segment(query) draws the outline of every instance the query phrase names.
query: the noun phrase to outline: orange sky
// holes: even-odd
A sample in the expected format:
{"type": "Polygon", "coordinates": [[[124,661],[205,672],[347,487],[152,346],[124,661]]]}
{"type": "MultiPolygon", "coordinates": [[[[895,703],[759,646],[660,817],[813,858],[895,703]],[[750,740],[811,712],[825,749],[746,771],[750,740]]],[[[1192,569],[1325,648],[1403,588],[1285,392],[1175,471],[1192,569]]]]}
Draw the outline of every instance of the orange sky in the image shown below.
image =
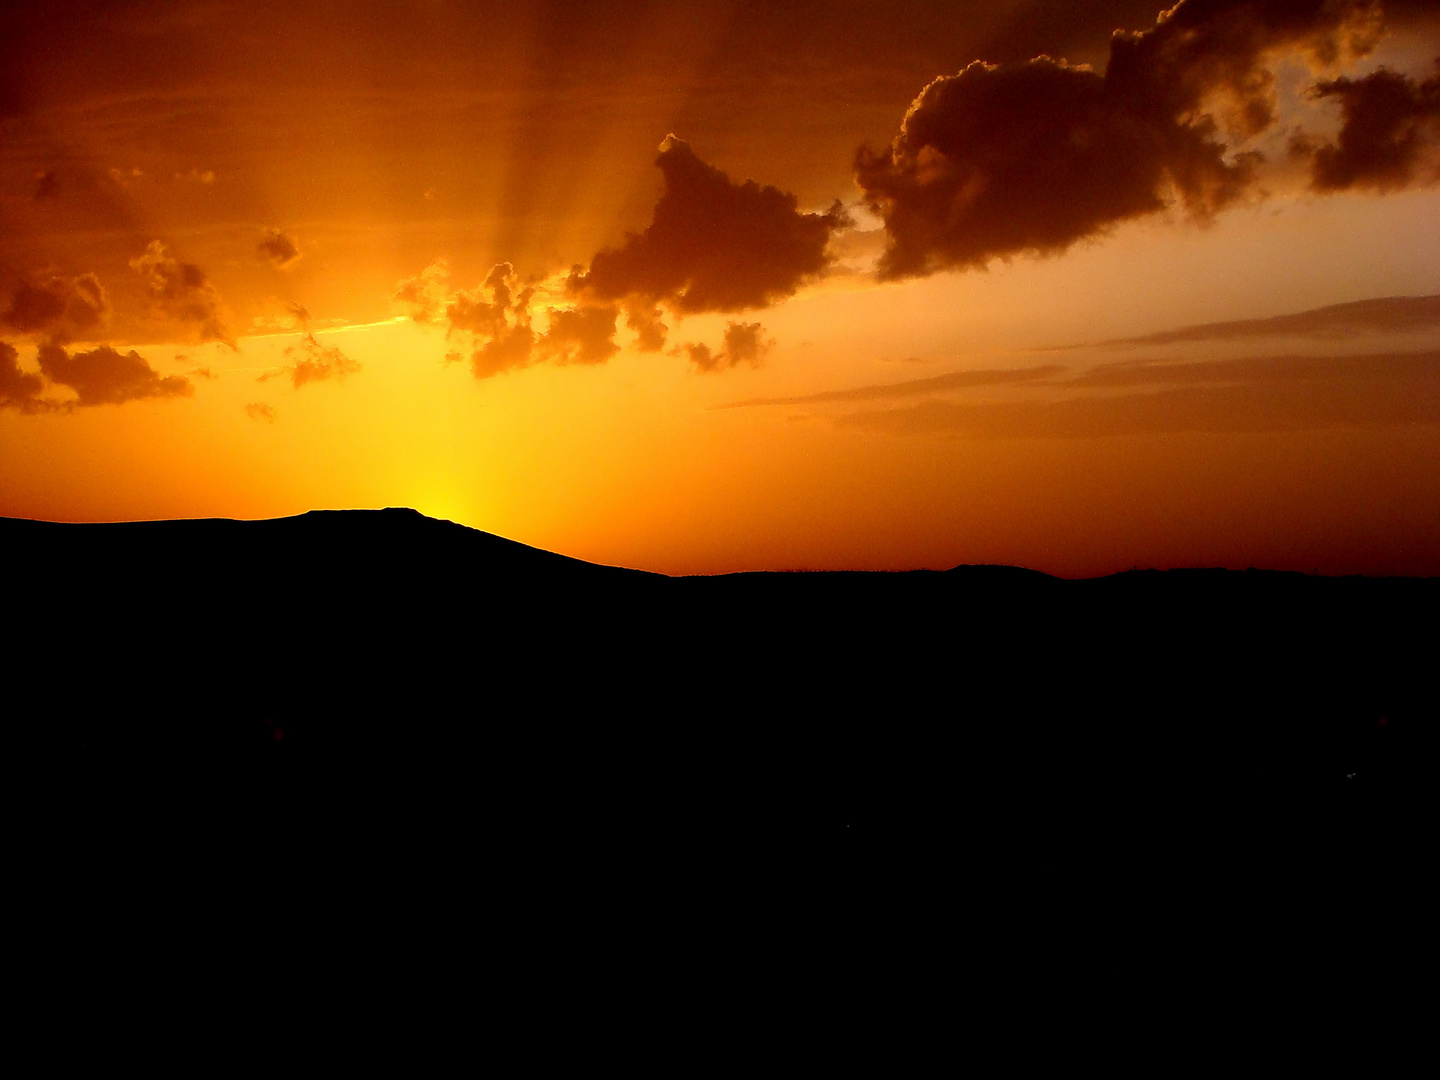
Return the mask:
{"type": "Polygon", "coordinates": [[[1433,3],[1186,2],[1158,24],[1156,3],[915,4],[899,15],[865,4],[410,4],[85,4],[0,15],[0,515],[72,520],[279,516],[313,508],[403,505],[577,557],[674,573],[773,568],[902,568],[1002,561],[1075,577],[1144,566],[1218,565],[1440,575],[1440,18],[1433,3]]]}

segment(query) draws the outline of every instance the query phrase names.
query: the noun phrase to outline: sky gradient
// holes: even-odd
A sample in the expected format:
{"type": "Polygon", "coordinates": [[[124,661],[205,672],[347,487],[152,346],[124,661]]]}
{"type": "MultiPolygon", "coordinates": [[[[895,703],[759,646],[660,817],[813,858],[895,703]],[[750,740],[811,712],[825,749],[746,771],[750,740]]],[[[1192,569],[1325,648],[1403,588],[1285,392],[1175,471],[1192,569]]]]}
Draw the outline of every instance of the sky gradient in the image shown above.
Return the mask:
{"type": "Polygon", "coordinates": [[[0,17],[0,515],[78,521],[287,515],[315,508],[403,505],[575,557],[672,573],[1009,563],[1076,577],[1142,566],[1255,566],[1335,573],[1440,573],[1440,4],[1188,0],[1163,15],[1156,3],[816,4],[458,4],[107,3],[7,9],[0,17]]]}

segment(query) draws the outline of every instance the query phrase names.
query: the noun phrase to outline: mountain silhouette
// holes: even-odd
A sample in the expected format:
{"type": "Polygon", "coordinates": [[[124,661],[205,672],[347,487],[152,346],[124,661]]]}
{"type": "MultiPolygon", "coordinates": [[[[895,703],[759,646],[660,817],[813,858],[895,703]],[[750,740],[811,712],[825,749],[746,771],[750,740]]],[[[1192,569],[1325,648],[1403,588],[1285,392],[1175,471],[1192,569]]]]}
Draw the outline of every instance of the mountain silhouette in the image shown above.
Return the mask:
{"type": "Polygon", "coordinates": [[[1075,582],[1013,567],[961,566],[948,571],[757,573],[681,578],[588,564],[404,509],[313,512],[286,519],[67,524],[0,519],[10,601],[5,633],[10,725],[44,829],[68,837],[148,837],[159,847],[312,853],[387,843],[430,852],[467,847],[666,850],[703,843],[886,859],[901,851],[959,851],[990,866],[1132,866],[1220,857],[1272,861],[1276,853],[1403,846],[1434,786],[1438,579],[1329,578],[1250,570],[1137,571],[1075,582]]]}

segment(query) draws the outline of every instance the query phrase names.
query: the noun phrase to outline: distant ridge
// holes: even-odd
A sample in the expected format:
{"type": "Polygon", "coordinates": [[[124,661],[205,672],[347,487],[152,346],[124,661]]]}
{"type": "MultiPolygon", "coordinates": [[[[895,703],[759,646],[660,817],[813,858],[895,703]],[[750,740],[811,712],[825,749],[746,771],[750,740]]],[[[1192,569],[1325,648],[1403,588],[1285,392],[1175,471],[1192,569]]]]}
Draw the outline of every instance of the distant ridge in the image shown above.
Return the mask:
{"type": "MultiPolygon", "coordinates": [[[[436,542],[441,550],[452,551],[456,543],[470,543],[473,551],[503,561],[503,565],[597,570],[666,579],[658,572],[594,563],[535,547],[445,519],[432,518],[410,507],[388,507],[381,509],[316,509],[285,517],[260,519],[205,518],[154,519],[107,522],[55,522],[36,519],[0,517],[0,539],[8,543],[26,543],[28,529],[109,530],[110,538],[121,536],[120,529],[152,540],[159,530],[192,533],[203,529],[231,538],[224,530],[251,530],[247,538],[266,551],[265,540],[291,544],[303,535],[319,539],[343,534],[355,541],[382,542],[404,536],[436,542]]],[[[1071,581],[1031,568],[1001,564],[961,564],[938,573],[978,578],[1071,581]]],[[[1296,571],[1263,570],[1252,566],[1240,571],[1224,567],[1175,567],[1167,569],[1149,567],[1121,571],[1092,580],[1138,574],[1289,574],[1309,578],[1320,576],[1296,571]]],[[[876,574],[892,576],[930,571],[823,570],[772,570],[736,571],[715,575],[680,575],[685,578],[729,578],[751,575],[837,575],[876,574]]],[[[1351,579],[1366,575],[1342,575],[1351,579]]]]}
{"type": "Polygon", "coordinates": [[[223,835],[292,844],[300,866],[313,836],[364,853],[382,834],[444,862],[482,833],[540,851],[568,829],[663,852],[718,836],[795,853],[817,843],[902,843],[999,863],[1021,850],[1032,868],[1063,865],[1074,875],[1213,860],[1275,866],[1271,830],[1284,830],[1286,851],[1326,853],[1347,836],[1351,858],[1421,840],[1393,823],[1431,821],[1436,781],[1440,579],[1372,579],[1229,570],[1134,571],[1076,582],[1017,567],[965,564],[943,572],[777,572],[677,578],[583,562],[402,508],[313,512],[282,519],[63,524],[0,518],[0,546],[12,571],[0,644],[7,659],[9,736],[61,843],[133,843],[136,835],[192,851],[223,835]]]}
{"type": "MultiPolygon", "coordinates": [[[[105,531],[108,541],[153,539],[161,532],[183,533],[188,543],[196,533],[205,533],[217,542],[237,543],[242,539],[256,555],[274,554],[274,547],[305,541],[319,543],[343,536],[353,544],[392,544],[404,538],[413,543],[423,540],[443,552],[454,553],[457,544],[468,544],[472,554],[499,561],[503,566],[579,570],[583,568],[639,575],[650,572],[603,566],[541,549],[451,521],[429,517],[412,508],[390,507],[382,509],[318,509],[287,517],[263,519],[198,518],[89,523],[52,522],[0,517],[0,538],[14,542],[29,528],[56,530],[51,536],[65,536],[64,530],[105,531]]],[[[332,551],[332,557],[343,557],[344,551],[332,551]]]]}

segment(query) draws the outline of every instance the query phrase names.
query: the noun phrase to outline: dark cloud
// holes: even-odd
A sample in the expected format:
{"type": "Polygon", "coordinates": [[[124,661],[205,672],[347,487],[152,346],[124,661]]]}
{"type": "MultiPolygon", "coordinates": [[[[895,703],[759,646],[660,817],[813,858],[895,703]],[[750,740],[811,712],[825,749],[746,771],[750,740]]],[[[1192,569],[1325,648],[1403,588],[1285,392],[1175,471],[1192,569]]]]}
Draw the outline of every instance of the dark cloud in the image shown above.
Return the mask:
{"type": "Polygon", "coordinates": [[[686,143],[670,134],[662,144],[656,163],[665,178],[665,191],[655,206],[652,221],[642,233],[631,233],[621,247],[596,253],[587,272],[572,274],[571,287],[577,294],[612,302],[633,298],[653,304],[660,301],[680,313],[725,312],[766,307],[791,295],[806,281],[822,274],[827,267],[825,248],[831,232],[844,218],[837,206],[826,214],[800,214],[796,196],[749,180],[736,184],[724,172],[700,160],[686,143]]]}
{"type": "MultiPolygon", "coordinates": [[[[529,305],[535,290],[520,287],[511,263],[495,264],[477,289],[449,291],[449,270],[445,260],[437,260],[415,277],[399,282],[392,298],[408,306],[411,318],[418,323],[445,322],[447,338],[467,334],[471,342],[471,369],[476,378],[486,378],[533,363],[537,337],[531,326],[529,305]]],[[[464,358],[458,349],[446,351],[447,364],[464,358]]]]}
{"type": "MultiPolygon", "coordinates": [[[[499,336],[510,324],[512,315],[519,315],[512,308],[512,293],[517,283],[512,265],[508,262],[493,266],[479,290],[455,292],[445,304],[445,315],[450,331],[465,331],[489,338],[499,336]]],[[[524,299],[528,303],[528,292],[524,299]]]]}
{"type": "Polygon", "coordinates": [[[171,256],[162,241],[154,240],[142,255],[130,261],[130,266],[141,275],[155,313],[163,319],[197,326],[201,342],[218,341],[235,346],[227,330],[223,316],[223,305],[213,285],[200,267],[179,261],[171,256]]]}
{"type": "Polygon", "coordinates": [[[1067,369],[1056,364],[1036,367],[1019,369],[997,369],[958,372],[922,379],[889,384],[872,385],[794,397],[749,399],[719,406],[715,408],[738,408],[769,405],[794,405],[866,400],[900,397],[923,396],[957,390],[1025,383],[1052,381],[1067,369]]]}
{"type": "Polygon", "coordinates": [[[75,405],[85,407],[152,398],[191,396],[195,392],[192,384],[182,376],[161,376],[151,368],[148,362],[133,350],[123,354],[107,345],[83,352],[68,353],[59,344],[47,343],[40,347],[38,357],[41,371],[51,382],[71,387],[79,394],[75,405]]]}
{"type": "Polygon", "coordinates": [[[248,403],[245,407],[246,414],[253,420],[274,423],[276,418],[276,410],[267,403],[248,403]]]}
{"type": "Polygon", "coordinates": [[[1312,91],[1314,97],[1339,101],[1343,124],[1335,142],[1326,145],[1300,135],[1292,143],[1292,153],[1311,158],[1312,185],[1317,191],[1330,192],[1356,188],[1371,188],[1381,191],[1401,189],[1413,183],[1432,184],[1440,180],[1440,72],[1422,83],[1383,68],[1360,79],[1339,78],[1317,84],[1312,91]]]}
{"type": "Polygon", "coordinates": [[[347,356],[337,347],[325,346],[318,342],[313,333],[307,331],[298,345],[285,348],[285,355],[292,358],[294,362],[276,371],[267,372],[259,377],[256,381],[264,382],[277,377],[290,376],[296,390],[307,383],[323,381],[357,373],[361,370],[361,365],[347,356]]]}
{"type": "Polygon", "coordinates": [[[709,346],[703,343],[684,343],[681,348],[687,357],[700,371],[709,373],[720,370],[723,366],[724,355],[713,353],[709,346]]]}
{"type": "Polygon", "coordinates": [[[616,331],[617,309],[614,305],[606,306],[582,306],[571,309],[550,309],[549,330],[536,343],[537,351],[545,358],[560,364],[596,364],[605,362],[619,351],[613,339],[616,331]]]}
{"type": "Polygon", "coordinates": [[[415,280],[417,301],[411,303],[433,304],[436,311],[443,310],[449,337],[457,333],[469,334],[472,342],[471,367],[476,378],[486,378],[531,364],[537,338],[531,327],[529,304],[535,292],[530,288],[521,288],[511,263],[501,263],[493,266],[478,289],[457,291],[444,299],[444,263],[436,263],[415,280]]]}
{"type": "MultiPolygon", "coordinates": [[[[878,154],[863,147],[856,159],[856,177],[871,206],[884,218],[888,243],[878,266],[882,278],[902,278],[954,267],[982,266],[992,258],[1024,251],[1057,252],[1109,223],[1163,209],[1166,140],[1116,108],[1101,76],[1044,58],[1023,64],[995,67],[975,62],[958,75],[933,81],[913,104],[890,151],[878,154]]],[[[1227,169],[1217,148],[1211,156],[1223,178],[1227,169]]]]}
{"type": "Polygon", "coordinates": [[[279,268],[286,268],[300,258],[301,254],[296,240],[277,229],[269,229],[258,243],[257,250],[260,258],[279,268]]]}
{"type": "Polygon", "coordinates": [[[17,332],[44,335],[53,341],[64,342],[89,338],[108,320],[109,308],[105,291],[94,274],[86,274],[72,278],[54,276],[41,280],[24,280],[16,288],[9,306],[0,316],[0,323],[17,332]]]}
{"type": "MultiPolygon", "coordinates": [[[[478,288],[446,294],[445,285],[448,271],[438,262],[417,277],[401,284],[395,298],[410,305],[417,321],[435,321],[443,314],[448,336],[468,335],[472,343],[471,366],[475,378],[486,378],[543,361],[561,364],[603,364],[620,350],[614,340],[619,309],[613,304],[582,303],[572,308],[549,308],[549,327],[543,335],[533,330],[530,309],[536,290],[521,287],[510,262],[494,265],[478,288]]],[[[461,358],[458,352],[447,353],[447,361],[461,358]]]]}
{"type": "Polygon", "coordinates": [[[1243,142],[1273,125],[1277,98],[1267,63],[1280,50],[1301,50],[1327,63],[1367,53],[1380,37],[1377,6],[1362,0],[1182,0],[1147,32],[1115,34],[1105,75],[1046,57],[999,65],[974,63],[956,75],[936,79],[915,99],[891,148],[878,153],[862,147],[856,158],[856,177],[870,204],[885,220],[888,244],[879,264],[880,276],[894,279],[983,264],[1018,253],[1055,253],[1123,221],[1162,210],[1175,198],[1190,217],[1204,220],[1250,193],[1260,155],[1233,152],[1220,135],[1226,128],[1243,142]]]}
{"type": "MultiPolygon", "coordinates": [[[[1098,346],[1159,345],[1174,343],[1287,336],[1327,340],[1344,340],[1371,333],[1418,332],[1440,327],[1440,295],[1415,297],[1390,297],[1351,302],[1268,318],[1230,321],[1196,325],[1129,338],[1113,339],[1094,343],[1098,346]]],[[[1063,346],[1067,350],[1090,346],[1063,346]]]]}
{"type": "Polygon", "coordinates": [[[1088,438],[1192,432],[1228,434],[1407,425],[1440,425],[1440,352],[1329,358],[1261,358],[1200,364],[1110,365],[1070,383],[1077,389],[1147,385],[1159,388],[1143,392],[1094,394],[1053,401],[971,403],[934,400],[902,408],[861,412],[836,418],[839,425],[896,434],[949,435],[979,438],[1088,438]]]}
{"type": "Polygon", "coordinates": [[[6,342],[0,342],[0,407],[11,407],[23,412],[37,412],[45,407],[39,396],[43,385],[40,376],[22,371],[19,367],[17,350],[6,342]]]}
{"type": "Polygon", "coordinates": [[[759,364],[773,343],[763,337],[763,326],[759,323],[744,323],[732,322],[727,324],[727,328],[723,336],[724,350],[731,366],[744,362],[756,367],[759,364]]]}
{"type": "Polygon", "coordinates": [[[674,350],[675,354],[684,354],[701,372],[712,373],[734,367],[740,363],[746,363],[756,367],[774,342],[763,338],[763,326],[759,323],[745,323],[729,322],[723,338],[723,348],[713,352],[709,346],[702,343],[685,343],[674,350]]]}
{"type": "Polygon", "coordinates": [[[530,326],[526,324],[509,328],[496,338],[477,345],[471,356],[472,371],[476,378],[487,378],[502,372],[525,366],[530,363],[535,336],[530,326]]]}

